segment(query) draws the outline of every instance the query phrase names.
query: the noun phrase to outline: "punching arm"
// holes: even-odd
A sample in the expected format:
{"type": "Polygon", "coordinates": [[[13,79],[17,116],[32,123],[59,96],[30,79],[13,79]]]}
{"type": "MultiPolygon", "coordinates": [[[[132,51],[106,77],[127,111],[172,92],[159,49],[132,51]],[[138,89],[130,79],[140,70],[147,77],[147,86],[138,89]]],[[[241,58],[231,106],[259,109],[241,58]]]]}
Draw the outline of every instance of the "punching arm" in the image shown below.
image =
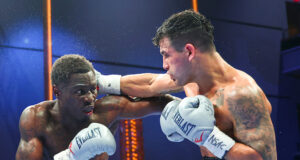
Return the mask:
{"type": "Polygon", "coordinates": [[[128,97],[122,96],[107,96],[100,99],[96,102],[95,107],[96,108],[95,112],[98,112],[103,115],[105,114],[108,119],[108,121],[112,121],[115,119],[136,118],[140,118],[151,115],[159,115],[167,103],[178,98],[170,95],[160,95],[162,96],[148,98],[144,98],[132,99],[128,97]]]}
{"type": "Polygon", "coordinates": [[[179,86],[176,86],[174,82],[170,77],[168,74],[157,74],[146,73],[142,74],[139,74],[123,76],[121,79],[121,90],[124,94],[137,97],[150,97],[168,93],[178,92],[183,90],[183,87],[179,86]]]}

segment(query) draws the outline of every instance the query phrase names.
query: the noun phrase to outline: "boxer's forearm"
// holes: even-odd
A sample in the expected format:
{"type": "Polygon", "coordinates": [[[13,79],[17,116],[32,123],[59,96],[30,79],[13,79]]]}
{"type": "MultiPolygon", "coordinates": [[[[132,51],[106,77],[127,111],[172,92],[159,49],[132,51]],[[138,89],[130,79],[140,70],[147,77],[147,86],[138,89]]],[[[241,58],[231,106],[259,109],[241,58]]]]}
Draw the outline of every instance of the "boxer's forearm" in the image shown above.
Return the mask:
{"type": "Polygon", "coordinates": [[[141,97],[147,97],[156,96],[160,94],[170,93],[180,91],[184,88],[175,85],[175,84],[170,77],[166,74],[159,74],[143,73],[145,74],[141,74],[129,75],[121,77],[120,83],[121,91],[122,93],[130,96],[141,97]]]}
{"type": "Polygon", "coordinates": [[[235,144],[229,151],[225,156],[225,159],[228,160],[242,160],[240,159],[247,160],[263,160],[263,159],[259,153],[252,148],[248,146],[241,143],[235,143],[235,144]]]}
{"type": "Polygon", "coordinates": [[[124,119],[129,118],[141,118],[146,117],[152,115],[159,115],[165,106],[171,101],[175,99],[179,99],[179,98],[169,95],[161,95],[163,96],[146,98],[141,98],[134,102],[127,99],[123,98],[122,105],[119,106],[123,108],[122,110],[121,108],[120,118],[124,119]]]}

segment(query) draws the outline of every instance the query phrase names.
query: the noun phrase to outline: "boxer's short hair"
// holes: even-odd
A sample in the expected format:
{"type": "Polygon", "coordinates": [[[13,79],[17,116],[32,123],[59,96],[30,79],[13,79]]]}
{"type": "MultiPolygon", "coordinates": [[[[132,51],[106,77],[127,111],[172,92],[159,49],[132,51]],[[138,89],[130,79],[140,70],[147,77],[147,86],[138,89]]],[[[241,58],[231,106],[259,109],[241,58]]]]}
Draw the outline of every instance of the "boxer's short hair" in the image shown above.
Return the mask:
{"type": "Polygon", "coordinates": [[[174,14],[164,21],[162,25],[158,28],[155,37],[151,40],[155,46],[159,46],[159,41],[165,37],[170,39],[172,45],[176,50],[180,52],[187,43],[191,43],[192,44],[203,52],[208,51],[212,49],[215,49],[213,32],[214,28],[208,19],[203,15],[197,12],[190,10],[187,10],[174,14]]]}
{"type": "Polygon", "coordinates": [[[74,54],[67,54],[69,55],[65,55],[56,60],[52,67],[51,76],[52,84],[58,85],[59,84],[63,83],[67,83],[70,78],[72,74],[79,73],[86,73],[90,71],[93,71],[94,75],[95,74],[93,66],[91,62],[89,61],[84,57],[80,55],[74,54]]]}

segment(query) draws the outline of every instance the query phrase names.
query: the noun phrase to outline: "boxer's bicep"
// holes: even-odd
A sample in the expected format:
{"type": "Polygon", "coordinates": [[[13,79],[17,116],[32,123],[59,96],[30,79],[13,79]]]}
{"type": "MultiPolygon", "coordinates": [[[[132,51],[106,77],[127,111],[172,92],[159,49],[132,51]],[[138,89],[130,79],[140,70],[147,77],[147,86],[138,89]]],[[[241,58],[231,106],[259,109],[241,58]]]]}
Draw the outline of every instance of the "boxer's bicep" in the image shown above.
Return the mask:
{"type": "Polygon", "coordinates": [[[259,94],[255,94],[251,92],[246,93],[242,91],[242,94],[236,94],[235,96],[229,97],[227,99],[228,106],[231,113],[233,117],[234,131],[234,138],[239,142],[248,146],[252,148],[261,155],[263,159],[274,159],[276,155],[276,151],[275,136],[274,130],[269,113],[262,98],[259,94]]]}
{"type": "Polygon", "coordinates": [[[23,112],[20,118],[19,128],[20,130],[21,138],[16,155],[16,159],[38,159],[42,159],[43,146],[41,141],[37,138],[36,134],[35,121],[35,110],[31,107],[27,107],[23,112]]]}
{"type": "Polygon", "coordinates": [[[42,160],[43,158],[43,146],[41,142],[38,138],[33,138],[28,141],[21,139],[20,142],[16,155],[16,160],[30,159],[31,160],[42,160]]]}

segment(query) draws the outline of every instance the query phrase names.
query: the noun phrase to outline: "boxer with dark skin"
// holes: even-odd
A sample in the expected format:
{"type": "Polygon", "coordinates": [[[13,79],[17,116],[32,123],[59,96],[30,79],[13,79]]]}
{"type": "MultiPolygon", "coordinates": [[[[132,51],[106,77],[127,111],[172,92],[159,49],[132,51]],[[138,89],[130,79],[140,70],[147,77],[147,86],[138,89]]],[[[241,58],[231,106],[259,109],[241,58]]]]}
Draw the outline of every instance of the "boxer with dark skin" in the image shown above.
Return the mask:
{"type": "MultiPolygon", "coordinates": [[[[129,75],[121,78],[121,91],[129,94],[141,94],[135,96],[148,96],[179,91],[184,90],[187,96],[205,95],[213,103],[215,112],[216,125],[219,129],[236,142],[232,148],[225,154],[224,158],[230,160],[262,160],[277,160],[275,134],[274,129],[270,115],[272,109],[271,105],[263,91],[257,84],[253,78],[244,72],[235,68],[226,62],[216,50],[214,43],[213,31],[213,27],[204,15],[188,10],[173,15],[165,21],[157,31],[156,35],[153,39],[153,43],[160,48],[160,52],[163,58],[163,68],[167,70],[167,74],[158,75],[154,74],[129,75]],[[131,82],[135,79],[134,83],[131,82]]],[[[201,155],[206,159],[219,159],[206,148],[200,145],[201,155]]]]}
{"type": "MultiPolygon", "coordinates": [[[[20,143],[16,155],[16,160],[29,160],[53,159],[54,155],[66,149],[76,134],[82,129],[88,127],[91,122],[101,123],[106,126],[114,133],[117,128],[118,121],[123,118],[138,118],[153,114],[160,113],[163,108],[169,101],[174,99],[170,96],[164,96],[149,98],[138,101],[134,101],[128,97],[120,96],[106,96],[96,101],[97,89],[95,75],[92,65],[83,57],[76,55],[70,55],[59,58],[53,66],[52,75],[53,88],[57,99],[50,101],[46,101],[27,107],[22,113],[19,126],[21,135],[20,143]]],[[[102,160],[107,160],[109,156],[105,153],[100,154],[93,159],[102,160]]]]}

